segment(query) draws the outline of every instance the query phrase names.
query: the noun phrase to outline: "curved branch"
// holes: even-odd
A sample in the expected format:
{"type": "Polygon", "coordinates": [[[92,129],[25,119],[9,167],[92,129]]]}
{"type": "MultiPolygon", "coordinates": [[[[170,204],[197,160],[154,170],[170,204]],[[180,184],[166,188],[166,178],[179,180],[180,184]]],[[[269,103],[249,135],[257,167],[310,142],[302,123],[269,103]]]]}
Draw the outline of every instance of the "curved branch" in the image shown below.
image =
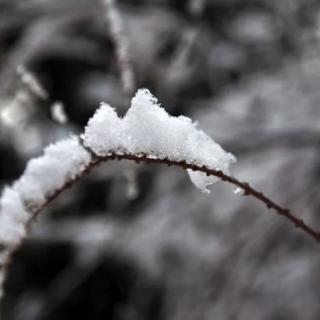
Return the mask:
{"type": "Polygon", "coordinates": [[[203,172],[210,176],[215,176],[223,181],[231,184],[243,190],[245,196],[251,196],[260,202],[261,202],[269,209],[273,209],[275,213],[284,217],[293,223],[295,227],[299,228],[302,230],[318,242],[320,242],[320,232],[308,225],[301,219],[295,215],[288,209],[281,206],[270,199],[261,192],[251,187],[249,183],[240,181],[234,177],[226,174],[219,170],[210,169],[205,166],[199,166],[195,164],[191,164],[184,161],[175,161],[164,158],[162,159],[153,157],[154,155],[141,154],[137,155],[133,154],[120,154],[114,153],[103,157],[95,155],[91,150],[87,150],[92,154],[92,160],[88,167],[75,178],[73,180],[69,181],[60,189],[54,191],[47,199],[48,201],[45,203],[34,212],[34,217],[42,210],[62,192],[73,185],[73,183],[80,179],[84,173],[88,172],[96,166],[104,162],[111,160],[130,160],[138,163],[142,162],[146,163],[163,164],[169,166],[175,166],[184,169],[190,169],[190,170],[203,172]]]}
{"type": "Polygon", "coordinates": [[[109,105],[103,105],[89,121],[84,134],[80,137],[72,137],[49,146],[45,149],[43,155],[29,162],[24,173],[12,186],[5,189],[0,200],[0,296],[5,273],[13,254],[21,246],[31,224],[39,212],[58,196],[63,191],[71,186],[87,172],[100,163],[110,160],[129,160],[137,162],[156,163],[179,167],[187,170],[193,183],[204,192],[208,191],[206,187],[219,179],[240,188],[245,194],[253,197],[284,217],[311,237],[320,243],[320,233],[285,208],[277,204],[260,192],[251,187],[248,183],[240,181],[229,175],[229,164],[235,161],[234,156],[226,152],[216,143],[202,131],[197,129],[190,119],[183,117],[173,117],[167,114],[165,110],[161,108],[156,99],[148,90],[144,89],[138,91],[136,95],[132,100],[131,107],[124,118],[119,118],[114,110],[109,105]],[[189,170],[201,172],[194,174],[189,170]],[[149,140],[145,141],[145,136],[149,136],[149,140]]]}
{"type": "MultiPolygon", "coordinates": [[[[245,195],[253,197],[267,206],[268,209],[273,209],[275,213],[284,217],[293,223],[298,228],[305,232],[309,236],[318,242],[320,242],[320,233],[307,224],[301,219],[296,216],[287,209],[282,207],[270,199],[262,193],[256,190],[246,182],[242,182],[233,177],[226,174],[219,170],[210,169],[205,166],[200,166],[183,161],[176,161],[165,158],[157,158],[153,155],[143,154],[125,154],[113,153],[107,156],[98,156],[91,150],[81,144],[84,149],[90,153],[91,157],[90,161],[84,168],[80,169],[73,177],[68,180],[59,188],[50,192],[43,203],[38,206],[31,205],[26,204],[26,207],[29,212],[29,217],[26,223],[27,230],[29,230],[32,223],[40,212],[59,196],[62,192],[71,187],[74,183],[82,178],[84,174],[89,172],[96,166],[104,162],[111,160],[129,160],[138,163],[142,162],[145,163],[163,164],[169,166],[175,166],[184,169],[188,169],[205,173],[209,176],[214,176],[243,190],[245,195]]],[[[21,238],[19,242],[14,246],[8,249],[5,245],[0,245],[0,251],[8,250],[5,259],[0,265],[0,293],[2,283],[5,277],[6,272],[9,266],[13,255],[19,248],[23,242],[23,238],[21,238]]]]}

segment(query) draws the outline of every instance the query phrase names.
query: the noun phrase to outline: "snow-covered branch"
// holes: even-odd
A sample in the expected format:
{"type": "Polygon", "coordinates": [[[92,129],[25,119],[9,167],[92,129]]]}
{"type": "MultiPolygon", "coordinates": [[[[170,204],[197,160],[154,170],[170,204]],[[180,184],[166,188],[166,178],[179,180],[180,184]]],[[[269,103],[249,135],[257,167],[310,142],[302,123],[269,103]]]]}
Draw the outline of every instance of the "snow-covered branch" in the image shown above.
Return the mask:
{"type": "Polygon", "coordinates": [[[224,151],[221,147],[202,131],[188,118],[183,116],[177,117],[170,116],[158,103],[156,98],[146,89],[138,90],[136,95],[132,100],[131,106],[124,118],[119,118],[114,109],[103,103],[88,124],[83,135],[79,137],[71,137],[46,148],[43,155],[29,162],[22,176],[10,187],[4,189],[0,202],[0,289],[4,278],[5,273],[13,253],[26,237],[28,228],[36,215],[63,191],[97,164],[110,160],[132,160],[136,162],[157,163],[176,166],[187,170],[192,182],[204,192],[209,192],[208,186],[220,180],[226,181],[243,190],[245,195],[251,195],[263,203],[269,208],[288,219],[319,242],[320,234],[291,213],[245,183],[239,181],[230,175],[229,166],[236,160],[233,155],[224,151]]]}

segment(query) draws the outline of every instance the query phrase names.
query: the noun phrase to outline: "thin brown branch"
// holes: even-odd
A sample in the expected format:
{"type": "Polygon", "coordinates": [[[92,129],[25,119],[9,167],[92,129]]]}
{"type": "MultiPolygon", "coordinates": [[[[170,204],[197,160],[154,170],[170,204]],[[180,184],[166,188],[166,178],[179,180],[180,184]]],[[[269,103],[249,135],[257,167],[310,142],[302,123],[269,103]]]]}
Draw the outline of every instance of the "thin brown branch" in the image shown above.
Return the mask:
{"type": "MultiPolygon", "coordinates": [[[[219,170],[210,169],[205,166],[201,166],[183,161],[177,161],[164,158],[157,158],[153,155],[143,154],[124,154],[114,153],[103,157],[95,155],[90,149],[86,148],[92,155],[90,163],[74,177],[66,182],[61,188],[54,190],[49,194],[48,194],[44,203],[39,206],[30,203],[25,204],[30,213],[30,217],[27,223],[27,229],[29,229],[32,223],[40,212],[59,196],[59,194],[72,186],[77,181],[82,178],[84,174],[92,170],[96,166],[104,162],[111,160],[129,160],[138,163],[142,162],[147,163],[163,164],[169,166],[174,166],[186,169],[203,172],[210,176],[215,176],[224,181],[244,190],[244,195],[251,196],[266,205],[268,209],[273,209],[275,213],[282,216],[290,221],[298,228],[299,228],[312,238],[318,242],[320,242],[320,233],[312,227],[308,225],[301,219],[292,213],[287,209],[279,205],[260,192],[256,190],[246,182],[242,182],[233,177],[226,174],[219,170]]],[[[18,250],[24,240],[22,238],[21,241],[7,252],[7,257],[4,263],[0,265],[0,275],[4,276],[10,264],[11,259],[14,253],[18,250]]],[[[0,250],[5,250],[6,246],[0,248],[0,250]]]]}
{"type": "Polygon", "coordinates": [[[292,222],[294,226],[302,230],[318,242],[320,242],[320,233],[312,227],[308,225],[300,218],[295,215],[288,209],[281,206],[270,199],[261,192],[252,187],[246,182],[242,182],[235,178],[226,174],[219,170],[210,169],[205,166],[201,166],[194,164],[187,163],[186,161],[176,161],[168,159],[158,159],[145,154],[138,155],[132,154],[116,154],[116,153],[103,157],[97,156],[91,153],[94,158],[87,168],[71,181],[67,182],[61,189],[55,191],[50,195],[48,195],[47,202],[42,206],[33,211],[35,216],[62,192],[73,185],[72,184],[81,178],[85,172],[89,172],[93,168],[103,162],[111,160],[130,160],[138,163],[142,162],[147,163],[164,164],[168,166],[176,166],[185,169],[189,169],[206,173],[209,176],[215,176],[228,183],[240,188],[244,191],[244,195],[251,196],[266,205],[267,209],[273,209],[275,213],[282,216],[292,222]]]}

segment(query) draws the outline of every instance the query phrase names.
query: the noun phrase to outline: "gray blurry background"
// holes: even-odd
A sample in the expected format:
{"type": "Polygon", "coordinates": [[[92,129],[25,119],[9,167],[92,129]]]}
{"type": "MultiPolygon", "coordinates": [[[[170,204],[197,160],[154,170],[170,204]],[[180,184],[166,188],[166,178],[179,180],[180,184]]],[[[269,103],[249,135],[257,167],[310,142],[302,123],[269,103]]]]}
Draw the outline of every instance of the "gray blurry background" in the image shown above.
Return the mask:
{"type": "MultiPolygon", "coordinates": [[[[253,199],[234,195],[231,187],[222,183],[214,186],[211,195],[205,195],[193,187],[182,170],[150,165],[137,165],[113,162],[99,167],[50,205],[34,224],[28,239],[16,255],[6,282],[6,293],[2,306],[3,320],[63,320],[67,319],[158,320],[267,320],[314,320],[320,318],[320,247],[300,231],[295,229],[284,219],[272,214],[253,199]]],[[[320,2],[315,0],[209,0],[205,1],[151,0],[125,0],[117,2],[138,87],[147,87],[155,94],[171,114],[190,116],[223,147],[238,156],[238,162],[233,168],[234,175],[251,183],[279,203],[290,208],[316,228],[320,228],[318,185],[320,180],[319,150],[320,146],[320,2]]],[[[116,107],[119,114],[124,114],[128,105],[122,90],[114,47],[107,28],[101,3],[97,0],[0,0],[0,186],[11,182],[21,174],[28,159],[40,154],[45,145],[81,131],[102,100],[116,107]],[[17,68],[21,65],[34,74],[46,91],[44,95],[34,94],[17,68]],[[57,102],[63,104],[69,121],[65,124],[54,121],[51,110],[57,102]]]]}

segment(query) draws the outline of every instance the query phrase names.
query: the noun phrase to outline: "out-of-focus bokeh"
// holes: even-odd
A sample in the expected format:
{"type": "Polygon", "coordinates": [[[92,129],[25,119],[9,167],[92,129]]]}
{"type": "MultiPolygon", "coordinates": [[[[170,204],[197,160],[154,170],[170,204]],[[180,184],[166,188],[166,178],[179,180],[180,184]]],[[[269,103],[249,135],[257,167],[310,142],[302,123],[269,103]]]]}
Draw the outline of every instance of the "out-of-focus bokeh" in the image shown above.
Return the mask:
{"type": "MultiPolygon", "coordinates": [[[[271,213],[253,199],[234,195],[231,187],[221,183],[214,186],[211,195],[203,194],[193,187],[182,170],[157,166],[112,162],[99,167],[62,195],[44,211],[33,225],[28,239],[15,256],[6,281],[6,294],[2,302],[3,320],[62,320],[66,319],[159,320],[286,320],[314,320],[320,318],[320,246],[299,230],[295,230],[286,220],[271,213]]],[[[250,182],[280,204],[290,208],[310,224],[320,229],[320,202],[318,194],[320,178],[320,3],[316,0],[122,0],[115,3],[120,17],[137,88],[148,87],[171,114],[190,116],[223,147],[236,155],[239,161],[233,168],[233,175],[250,182]]],[[[0,0],[0,187],[11,182],[21,174],[28,159],[38,155],[47,144],[81,131],[102,100],[116,107],[118,114],[124,114],[128,105],[128,100],[122,89],[115,44],[111,37],[102,0],[0,0]]]]}

